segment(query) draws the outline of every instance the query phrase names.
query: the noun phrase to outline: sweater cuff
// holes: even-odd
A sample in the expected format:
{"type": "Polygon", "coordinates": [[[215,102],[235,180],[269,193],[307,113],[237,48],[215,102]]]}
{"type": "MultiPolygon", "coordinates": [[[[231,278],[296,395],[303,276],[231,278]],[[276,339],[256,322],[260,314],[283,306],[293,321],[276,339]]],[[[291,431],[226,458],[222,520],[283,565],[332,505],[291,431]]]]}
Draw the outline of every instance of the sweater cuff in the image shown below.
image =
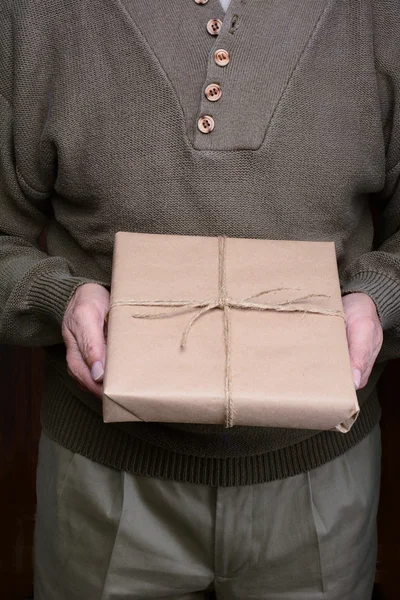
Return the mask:
{"type": "Polygon", "coordinates": [[[353,293],[364,293],[371,297],[376,306],[383,330],[386,330],[400,327],[400,284],[399,282],[380,273],[372,271],[364,271],[354,274],[351,279],[342,284],[342,295],[353,293]]]}
{"type": "Polygon", "coordinates": [[[86,283],[95,283],[106,286],[106,283],[93,279],[70,276],[66,274],[52,272],[43,274],[35,280],[29,290],[27,298],[28,310],[37,316],[40,320],[54,320],[60,324],[62,323],[67,306],[77,288],[86,283]]]}

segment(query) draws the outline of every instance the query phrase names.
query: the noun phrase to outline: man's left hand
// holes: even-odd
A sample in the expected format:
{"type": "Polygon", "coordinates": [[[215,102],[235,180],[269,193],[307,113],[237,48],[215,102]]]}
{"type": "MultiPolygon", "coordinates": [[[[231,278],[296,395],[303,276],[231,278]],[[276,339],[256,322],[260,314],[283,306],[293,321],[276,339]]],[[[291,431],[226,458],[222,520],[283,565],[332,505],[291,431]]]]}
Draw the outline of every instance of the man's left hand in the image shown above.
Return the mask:
{"type": "Polygon", "coordinates": [[[342,298],[344,311],[346,316],[347,324],[347,337],[353,378],[356,389],[361,389],[366,385],[376,358],[381,348],[383,340],[383,333],[381,325],[374,302],[367,294],[361,293],[350,293],[342,298]]]}

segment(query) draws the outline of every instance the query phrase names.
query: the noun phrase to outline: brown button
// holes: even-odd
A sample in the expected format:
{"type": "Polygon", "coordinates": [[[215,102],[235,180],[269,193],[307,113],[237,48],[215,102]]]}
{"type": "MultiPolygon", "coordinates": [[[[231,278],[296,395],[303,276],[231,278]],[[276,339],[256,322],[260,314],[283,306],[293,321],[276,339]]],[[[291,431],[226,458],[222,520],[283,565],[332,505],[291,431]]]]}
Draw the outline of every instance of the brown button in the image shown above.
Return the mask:
{"type": "Polygon", "coordinates": [[[223,67],[227,65],[230,61],[230,56],[228,51],[223,49],[219,49],[214,52],[214,60],[217,65],[223,67]]]}
{"type": "Polygon", "coordinates": [[[198,129],[203,133],[207,134],[213,131],[215,124],[214,120],[211,116],[207,115],[202,115],[198,120],[198,129]]]}
{"type": "Polygon", "coordinates": [[[205,95],[208,100],[213,102],[217,101],[221,98],[222,92],[221,88],[218,84],[214,83],[208,85],[205,90],[205,95]]]}
{"type": "Polygon", "coordinates": [[[209,1],[207,0],[195,0],[196,3],[200,5],[203,5],[207,3],[209,1]]]}
{"type": "Polygon", "coordinates": [[[218,35],[221,29],[222,25],[222,21],[218,19],[212,19],[208,21],[207,26],[207,32],[214,36],[218,35]]]}

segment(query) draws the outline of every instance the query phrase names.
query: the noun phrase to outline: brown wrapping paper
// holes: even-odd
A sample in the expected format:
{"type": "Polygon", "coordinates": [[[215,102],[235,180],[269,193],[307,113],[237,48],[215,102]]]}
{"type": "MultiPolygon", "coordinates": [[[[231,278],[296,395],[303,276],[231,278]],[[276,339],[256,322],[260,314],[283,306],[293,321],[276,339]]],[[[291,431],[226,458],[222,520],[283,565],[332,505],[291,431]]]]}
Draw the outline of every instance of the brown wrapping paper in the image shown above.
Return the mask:
{"type": "Polygon", "coordinates": [[[217,238],[126,233],[118,233],[115,242],[106,367],[104,383],[103,414],[104,422],[145,421],[223,424],[227,422],[227,411],[231,417],[229,424],[348,431],[358,415],[359,409],[350,368],[335,255],[334,243],[227,239],[224,260],[227,296],[234,301],[243,301],[266,290],[270,292],[249,301],[256,304],[283,307],[297,312],[267,311],[230,307],[229,312],[229,404],[227,399],[226,378],[227,354],[224,309],[209,310],[192,324],[183,350],[180,346],[182,335],[191,319],[201,308],[164,307],[169,300],[208,302],[218,302],[221,294],[219,242],[217,238]],[[167,317],[135,318],[135,314],[155,314],[172,313],[167,317]],[[161,301],[159,306],[147,306],[148,301],[161,301]],[[129,305],[130,300],[145,306],[129,305]],[[313,310],[332,314],[315,314],[313,310]]]}

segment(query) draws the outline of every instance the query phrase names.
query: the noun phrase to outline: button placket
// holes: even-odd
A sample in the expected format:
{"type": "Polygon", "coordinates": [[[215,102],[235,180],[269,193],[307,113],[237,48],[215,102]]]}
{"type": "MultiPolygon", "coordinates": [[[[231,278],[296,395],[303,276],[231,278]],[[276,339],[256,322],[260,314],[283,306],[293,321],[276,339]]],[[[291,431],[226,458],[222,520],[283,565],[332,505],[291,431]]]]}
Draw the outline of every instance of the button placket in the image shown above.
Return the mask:
{"type": "Polygon", "coordinates": [[[215,37],[215,41],[209,55],[206,76],[200,105],[199,115],[197,123],[197,132],[195,136],[195,144],[199,149],[202,147],[206,148],[213,145],[212,139],[218,134],[218,116],[223,108],[223,80],[230,71],[226,72],[226,68],[231,60],[231,56],[228,49],[229,45],[229,40],[228,31],[231,24],[232,16],[231,10],[228,9],[223,20],[216,18],[212,18],[207,21],[206,28],[208,34],[215,37]],[[212,120],[212,126],[205,128],[203,119],[212,120]],[[203,135],[211,133],[213,135],[203,135]]]}
{"type": "MultiPolygon", "coordinates": [[[[215,59],[216,53],[221,51],[220,44],[217,40],[210,52],[208,62],[207,74],[205,80],[203,96],[201,100],[199,121],[205,116],[212,119],[213,124],[211,130],[206,131],[198,124],[198,132],[196,142],[200,147],[204,145],[208,146],[212,143],[211,138],[218,134],[218,116],[223,108],[223,82],[227,74],[229,75],[229,69],[223,68],[217,63],[215,59]],[[204,133],[212,133],[211,137],[210,135],[205,136],[204,133]],[[203,138],[203,144],[201,141],[203,138]]],[[[228,50],[224,52],[229,56],[228,50]]],[[[228,61],[225,66],[230,62],[228,61]]]]}

